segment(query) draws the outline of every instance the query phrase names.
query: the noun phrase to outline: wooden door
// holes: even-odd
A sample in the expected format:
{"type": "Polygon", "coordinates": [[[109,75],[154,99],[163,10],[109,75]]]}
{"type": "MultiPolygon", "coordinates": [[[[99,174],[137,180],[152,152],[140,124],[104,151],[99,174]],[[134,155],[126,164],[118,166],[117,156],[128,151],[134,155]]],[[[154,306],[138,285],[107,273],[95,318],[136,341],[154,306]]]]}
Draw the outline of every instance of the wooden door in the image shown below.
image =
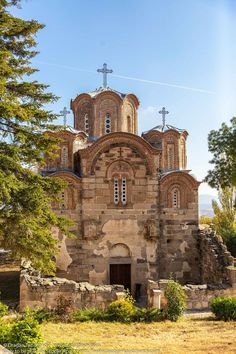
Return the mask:
{"type": "Polygon", "coordinates": [[[117,284],[124,285],[125,289],[129,289],[131,292],[131,264],[111,264],[110,267],[110,284],[117,284]]]}

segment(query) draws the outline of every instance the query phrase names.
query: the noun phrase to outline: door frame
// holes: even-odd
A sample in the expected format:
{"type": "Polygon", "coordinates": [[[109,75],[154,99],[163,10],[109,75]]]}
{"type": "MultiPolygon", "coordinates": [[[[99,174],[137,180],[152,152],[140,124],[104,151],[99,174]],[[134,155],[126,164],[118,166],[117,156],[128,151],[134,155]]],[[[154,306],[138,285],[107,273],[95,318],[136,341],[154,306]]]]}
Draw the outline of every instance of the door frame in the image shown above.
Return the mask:
{"type": "Polygon", "coordinates": [[[129,266],[130,272],[130,289],[129,289],[132,294],[132,264],[130,260],[130,257],[128,262],[124,261],[125,258],[123,258],[122,261],[118,262],[110,262],[109,265],[109,273],[108,271],[109,279],[109,284],[111,284],[111,265],[118,265],[116,266],[123,265],[129,265],[130,267],[129,266]]]}

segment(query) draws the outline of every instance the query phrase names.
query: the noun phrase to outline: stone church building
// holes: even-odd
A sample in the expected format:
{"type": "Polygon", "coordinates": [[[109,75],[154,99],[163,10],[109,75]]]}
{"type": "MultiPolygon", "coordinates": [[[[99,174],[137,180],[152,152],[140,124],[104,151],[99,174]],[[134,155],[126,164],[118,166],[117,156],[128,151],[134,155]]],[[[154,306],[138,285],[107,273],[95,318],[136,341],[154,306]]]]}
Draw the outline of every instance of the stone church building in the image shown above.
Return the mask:
{"type": "Polygon", "coordinates": [[[58,158],[52,161],[46,158],[45,168],[41,173],[45,176],[59,177],[69,183],[61,195],[61,201],[52,205],[56,212],[73,220],[75,225],[71,228],[76,238],[68,239],[55,229],[53,234],[60,239],[60,253],[56,256],[58,276],[78,281],[87,281],[93,284],[122,284],[134,294],[138,292],[145,294],[148,279],[169,278],[171,274],[183,283],[200,283],[198,235],[198,191],[199,183],[187,168],[187,157],[186,142],[188,135],[187,130],[174,127],[166,123],[166,110],[162,108],[162,124],[150,129],[138,136],[138,115],[139,101],[135,94],[120,92],[105,86],[94,91],[80,94],[70,102],[74,117],[74,127],[66,129],[56,134],[60,138],[58,158]]]}

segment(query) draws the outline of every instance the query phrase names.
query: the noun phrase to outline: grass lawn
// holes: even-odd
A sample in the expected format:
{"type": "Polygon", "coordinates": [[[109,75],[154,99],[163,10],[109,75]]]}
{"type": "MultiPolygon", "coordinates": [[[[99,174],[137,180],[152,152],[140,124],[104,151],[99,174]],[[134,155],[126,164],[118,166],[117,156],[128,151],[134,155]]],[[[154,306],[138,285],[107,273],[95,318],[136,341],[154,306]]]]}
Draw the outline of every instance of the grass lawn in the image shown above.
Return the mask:
{"type": "Polygon", "coordinates": [[[218,353],[231,354],[236,354],[236,323],[216,321],[208,317],[196,316],[184,317],[176,323],[166,321],[166,322],[146,324],[134,323],[130,324],[110,323],[98,323],[92,322],[69,324],[57,323],[46,323],[42,325],[43,336],[46,343],[70,343],[76,345],[80,349],[80,353],[129,353],[155,353],[172,354],[207,353],[211,354],[218,353]]]}

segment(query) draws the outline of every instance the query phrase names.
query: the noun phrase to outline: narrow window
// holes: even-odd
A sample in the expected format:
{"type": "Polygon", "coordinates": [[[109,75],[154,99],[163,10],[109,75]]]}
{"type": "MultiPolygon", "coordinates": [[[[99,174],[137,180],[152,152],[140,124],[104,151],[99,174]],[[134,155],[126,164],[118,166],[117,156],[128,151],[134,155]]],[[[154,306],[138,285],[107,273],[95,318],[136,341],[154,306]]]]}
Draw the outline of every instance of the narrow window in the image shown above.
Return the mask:
{"type": "Polygon", "coordinates": [[[167,168],[169,169],[173,169],[174,167],[174,149],[172,145],[168,145],[167,150],[167,168]]]}
{"type": "Polygon", "coordinates": [[[61,205],[60,203],[61,209],[65,209],[65,192],[61,192],[61,205]]]}
{"type": "Polygon", "coordinates": [[[179,206],[179,192],[176,188],[173,192],[172,197],[172,207],[174,208],[178,208],[179,206]]]}
{"type": "Polygon", "coordinates": [[[131,124],[131,117],[129,116],[127,116],[127,132],[128,132],[132,133],[131,124]]]}
{"type": "Polygon", "coordinates": [[[62,147],[61,154],[61,163],[62,167],[66,168],[68,164],[68,148],[66,147],[62,147]]]}
{"type": "Polygon", "coordinates": [[[121,199],[122,205],[126,205],[127,203],[127,192],[126,183],[126,179],[124,176],[122,179],[122,186],[121,195],[121,199]]]}
{"type": "Polygon", "coordinates": [[[87,113],[86,112],[84,119],[84,129],[86,133],[89,133],[89,118],[87,113]]]}
{"type": "Polygon", "coordinates": [[[107,113],[105,119],[105,134],[107,134],[111,133],[111,120],[110,115],[111,114],[107,113]]]}
{"type": "Polygon", "coordinates": [[[119,181],[117,177],[115,177],[114,180],[114,204],[117,205],[119,204],[119,181]]]}

